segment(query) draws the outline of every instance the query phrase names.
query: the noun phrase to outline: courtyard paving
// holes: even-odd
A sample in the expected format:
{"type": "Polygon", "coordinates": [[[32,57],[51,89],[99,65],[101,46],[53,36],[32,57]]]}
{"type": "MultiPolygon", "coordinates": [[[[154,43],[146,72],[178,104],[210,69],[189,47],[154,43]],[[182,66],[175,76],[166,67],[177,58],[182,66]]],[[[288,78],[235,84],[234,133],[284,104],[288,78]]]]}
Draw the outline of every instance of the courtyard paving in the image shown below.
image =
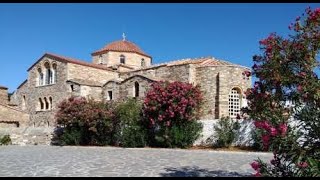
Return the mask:
{"type": "Polygon", "coordinates": [[[56,146],[41,146],[0,146],[0,176],[32,177],[36,176],[40,177],[65,176],[63,177],[104,176],[139,177],[143,176],[152,177],[165,177],[178,176],[182,177],[191,176],[205,176],[214,177],[219,176],[223,177],[230,176],[236,177],[241,176],[251,176],[254,172],[249,164],[258,157],[268,162],[272,157],[272,153],[240,152],[235,152],[203,150],[160,149],[155,148],[127,148],[105,147],[84,147],[66,146],[62,147],[56,146]]]}

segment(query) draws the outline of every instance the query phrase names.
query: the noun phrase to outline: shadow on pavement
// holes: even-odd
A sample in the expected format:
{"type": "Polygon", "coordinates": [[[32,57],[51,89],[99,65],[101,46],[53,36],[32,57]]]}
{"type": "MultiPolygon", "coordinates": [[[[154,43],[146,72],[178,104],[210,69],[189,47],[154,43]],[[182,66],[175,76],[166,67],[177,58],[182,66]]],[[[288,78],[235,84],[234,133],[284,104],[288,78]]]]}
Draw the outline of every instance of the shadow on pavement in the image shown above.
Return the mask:
{"type": "Polygon", "coordinates": [[[171,168],[165,168],[166,172],[164,173],[160,173],[160,176],[165,177],[240,177],[247,176],[245,177],[252,176],[250,173],[245,173],[231,172],[227,171],[219,170],[210,171],[206,169],[202,169],[198,167],[193,167],[185,166],[187,167],[171,168]]]}

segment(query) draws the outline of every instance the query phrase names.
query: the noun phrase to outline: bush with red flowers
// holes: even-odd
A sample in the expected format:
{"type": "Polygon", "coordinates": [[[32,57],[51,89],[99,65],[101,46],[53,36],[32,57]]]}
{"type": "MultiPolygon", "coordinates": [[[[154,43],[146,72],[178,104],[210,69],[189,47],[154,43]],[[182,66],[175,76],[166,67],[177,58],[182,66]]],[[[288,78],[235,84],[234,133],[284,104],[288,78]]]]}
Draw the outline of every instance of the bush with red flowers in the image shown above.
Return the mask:
{"type": "Polygon", "coordinates": [[[62,145],[106,145],[111,143],[113,131],[114,121],[113,122],[114,117],[112,108],[106,104],[101,102],[97,102],[90,100],[87,101],[84,97],[71,97],[59,103],[59,110],[56,115],[57,125],[63,127],[63,132],[58,139],[60,139],[62,145]]]}
{"type": "Polygon", "coordinates": [[[243,113],[247,113],[255,122],[254,125],[261,133],[260,139],[264,149],[273,151],[274,157],[268,164],[259,159],[251,164],[252,168],[256,171],[256,176],[320,176],[320,81],[316,72],[319,65],[320,33],[320,8],[313,10],[307,8],[304,18],[299,17],[288,27],[295,32],[287,38],[282,37],[274,33],[265,39],[260,41],[261,49],[263,54],[254,56],[253,74],[258,79],[253,88],[248,89],[246,95],[249,100],[247,108],[243,109],[243,113]]]}
{"type": "Polygon", "coordinates": [[[193,86],[192,84],[180,82],[167,82],[161,81],[153,83],[144,100],[144,104],[143,111],[147,127],[149,130],[149,142],[151,146],[164,147],[181,147],[183,148],[191,146],[195,140],[199,137],[202,127],[201,123],[196,121],[200,115],[200,109],[203,98],[199,86],[193,86]]]}

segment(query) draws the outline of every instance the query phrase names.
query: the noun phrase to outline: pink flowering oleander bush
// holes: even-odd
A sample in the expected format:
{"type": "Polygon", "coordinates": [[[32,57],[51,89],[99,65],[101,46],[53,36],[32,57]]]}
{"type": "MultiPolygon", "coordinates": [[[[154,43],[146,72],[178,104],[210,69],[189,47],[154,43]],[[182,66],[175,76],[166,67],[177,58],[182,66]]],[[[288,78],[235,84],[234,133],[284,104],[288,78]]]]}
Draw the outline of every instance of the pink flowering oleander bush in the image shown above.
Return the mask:
{"type": "Polygon", "coordinates": [[[192,84],[180,82],[169,82],[159,81],[161,82],[156,82],[151,85],[151,89],[148,91],[144,100],[143,112],[146,124],[149,134],[149,143],[151,146],[164,147],[179,147],[183,148],[191,146],[193,143],[199,136],[202,129],[202,124],[196,121],[200,115],[200,109],[203,98],[199,86],[193,86],[192,84]]]}
{"type": "Polygon", "coordinates": [[[112,138],[114,127],[114,116],[113,111],[111,106],[102,102],[96,102],[91,100],[87,100],[83,97],[70,97],[59,104],[59,109],[56,115],[56,121],[59,126],[63,127],[63,133],[58,135],[62,145],[107,145],[112,143],[112,138]]]}
{"type": "Polygon", "coordinates": [[[262,149],[272,151],[274,156],[268,163],[258,159],[250,164],[256,172],[255,176],[320,176],[320,81],[317,74],[319,67],[320,27],[320,8],[313,10],[308,7],[302,17],[297,17],[294,23],[288,27],[294,32],[286,38],[280,36],[274,33],[259,42],[262,54],[253,56],[253,75],[257,77],[254,87],[247,90],[246,95],[249,101],[247,108],[242,109],[243,113],[250,116],[254,121],[255,129],[259,132],[256,138],[260,141],[262,149]]]}

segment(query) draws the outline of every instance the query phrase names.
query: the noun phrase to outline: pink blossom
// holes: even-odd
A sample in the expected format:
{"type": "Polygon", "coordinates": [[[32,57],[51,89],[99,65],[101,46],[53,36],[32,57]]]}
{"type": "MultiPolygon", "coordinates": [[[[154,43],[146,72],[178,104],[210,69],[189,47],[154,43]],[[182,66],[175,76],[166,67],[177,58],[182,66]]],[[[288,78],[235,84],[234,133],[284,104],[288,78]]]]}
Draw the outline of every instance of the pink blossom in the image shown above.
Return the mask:
{"type": "Polygon", "coordinates": [[[257,82],[254,83],[254,88],[258,88],[259,87],[259,83],[257,82]]]}
{"type": "Polygon", "coordinates": [[[261,165],[258,163],[260,162],[254,161],[250,164],[253,169],[257,171],[258,170],[260,169],[261,165]]]}
{"type": "Polygon", "coordinates": [[[261,124],[261,128],[266,129],[264,130],[269,130],[271,126],[268,121],[262,121],[261,124]]]}
{"type": "Polygon", "coordinates": [[[254,124],[256,128],[261,128],[262,127],[262,123],[259,121],[254,121],[254,124]]]}
{"type": "Polygon", "coordinates": [[[285,135],[287,132],[287,128],[288,128],[286,124],[282,123],[279,125],[280,134],[283,136],[285,136],[285,135]]]}
{"type": "Polygon", "coordinates": [[[299,76],[303,77],[307,75],[306,74],[305,72],[301,72],[300,71],[299,76]]]}
{"type": "Polygon", "coordinates": [[[278,133],[276,128],[272,127],[270,127],[270,132],[272,136],[276,136],[278,133]]]}
{"type": "Polygon", "coordinates": [[[306,162],[301,162],[296,165],[301,168],[305,168],[308,167],[308,163],[306,162]]]}
{"type": "Polygon", "coordinates": [[[262,135],[261,139],[262,137],[262,142],[265,149],[268,149],[269,145],[270,137],[269,135],[262,135]]]}
{"type": "Polygon", "coordinates": [[[150,120],[152,125],[156,124],[155,123],[155,121],[151,118],[150,120]]]}
{"type": "Polygon", "coordinates": [[[255,172],[257,173],[253,175],[256,177],[261,177],[261,173],[260,172],[255,172]]]}

